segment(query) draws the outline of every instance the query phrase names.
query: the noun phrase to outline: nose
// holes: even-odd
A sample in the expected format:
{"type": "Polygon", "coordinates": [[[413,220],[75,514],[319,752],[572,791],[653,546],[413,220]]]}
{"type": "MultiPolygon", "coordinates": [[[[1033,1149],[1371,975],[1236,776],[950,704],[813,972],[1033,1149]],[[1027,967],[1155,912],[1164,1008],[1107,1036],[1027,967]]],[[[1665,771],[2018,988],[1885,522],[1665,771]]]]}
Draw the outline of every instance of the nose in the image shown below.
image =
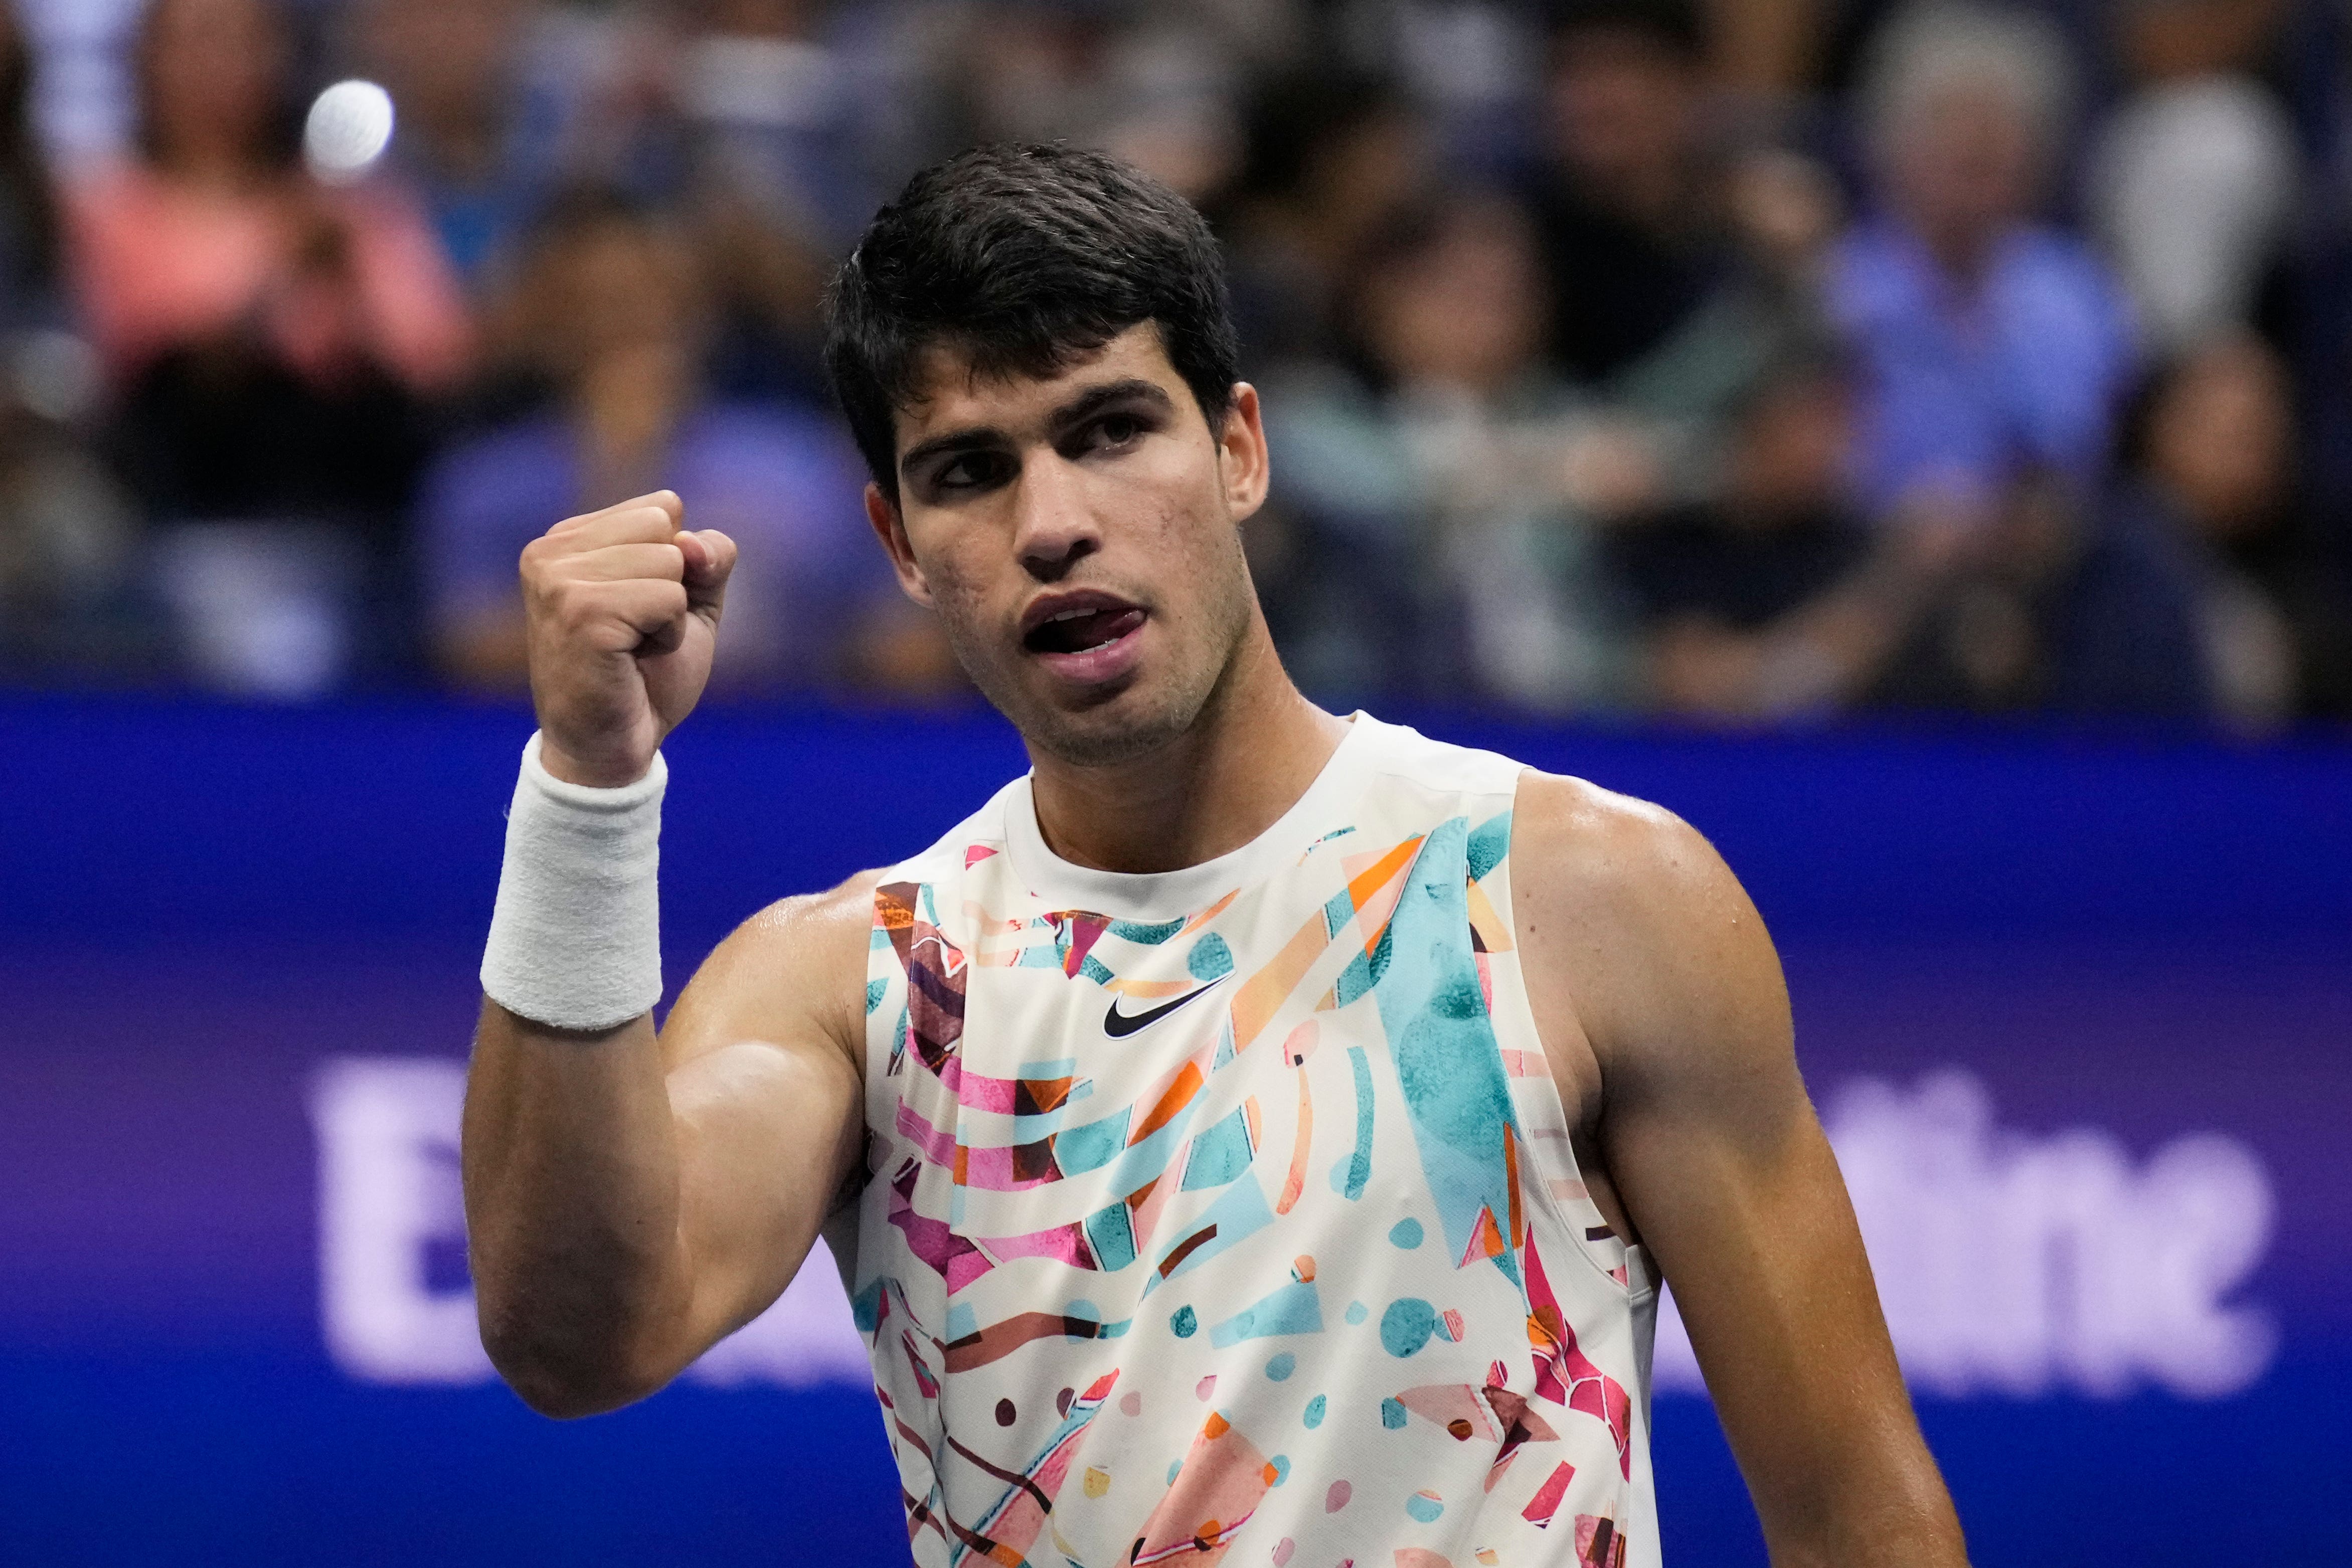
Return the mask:
{"type": "Polygon", "coordinates": [[[1035,580],[1050,582],[1065,577],[1076,563],[1101,548],[1101,532],[1087,498],[1083,475],[1077,465],[1049,450],[1024,462],[1013,497],[1014,549],[1021,565],[1035,580]]]}

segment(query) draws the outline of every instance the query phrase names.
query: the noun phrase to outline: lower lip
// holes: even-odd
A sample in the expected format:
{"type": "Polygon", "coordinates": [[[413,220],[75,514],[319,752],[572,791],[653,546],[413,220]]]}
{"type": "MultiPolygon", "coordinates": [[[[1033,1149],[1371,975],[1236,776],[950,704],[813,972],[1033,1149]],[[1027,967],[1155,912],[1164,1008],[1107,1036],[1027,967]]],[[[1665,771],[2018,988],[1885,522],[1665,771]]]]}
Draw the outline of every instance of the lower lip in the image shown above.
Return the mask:
{"type": "Polygon", "coordinates": [[[1034,656],[1059,678],[1077,685],[1099,685],[1118,679],[1131,672],[1140,656],[1140,635],[1149,620],[1144,617],[1129,632],[1113,641],[1076,653],[1041,653],[1034,656]]]}

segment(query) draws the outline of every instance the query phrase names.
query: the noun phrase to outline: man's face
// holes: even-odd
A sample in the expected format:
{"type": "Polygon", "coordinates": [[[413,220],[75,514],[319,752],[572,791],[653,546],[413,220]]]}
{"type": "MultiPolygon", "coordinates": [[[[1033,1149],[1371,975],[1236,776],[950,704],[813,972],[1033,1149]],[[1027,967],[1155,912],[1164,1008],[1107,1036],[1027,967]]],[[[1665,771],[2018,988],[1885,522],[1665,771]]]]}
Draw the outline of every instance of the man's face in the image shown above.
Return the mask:
{"type": "Polygon", "coordinates": [[[1431,245],[1385,269],[1368,291],[1367,330],[1375,352],[1396,379],[1408,385],[1456,387],[1488,395],[1501,394],[1526,373],[1541,350],[1544,310],[1539,266],[1530,237],[1514,211],[1479,204],[1457,210],[1431,245]]]}
{"type": "Polygon", "coordinates": [[[898,507],[869,485],[866,507],[910,596],[935,609],[965,671],[1034,746],[1069,763],[1105,766],[1147,754],[1189,729],[1215,692],[1256,615],[1237,526],[1264,501],[1267,459],[1255,390],[1239,385],[1223,429],[1213,433],[1149,322],[1048,379],[976,379],[960,353],[935,348],[923,366],[920,400],[896,414],[898,507]]]}
{"type": "Polygon", "coordinates": [[[1676,181],[1692,151],[1696,131],[1696,78],[1689,65],[1666,46],[1634,33],[1604,28],[1569,36],[1556,48],[1549,86],[1549,105],[1555,153],[1590,194],[1605,204],[1640,204],[1643,194],[1676,181]]]}
{"type": "Polygon", "coordinates": [[[2044,156],[2033,121],[2009,85],[1990,80],[1953,82],[1925,97],[1893,132],[1892,166],[1895,200],[1932,247],[1963,255],[1979,248],[2032,210],[2044,156]]]}

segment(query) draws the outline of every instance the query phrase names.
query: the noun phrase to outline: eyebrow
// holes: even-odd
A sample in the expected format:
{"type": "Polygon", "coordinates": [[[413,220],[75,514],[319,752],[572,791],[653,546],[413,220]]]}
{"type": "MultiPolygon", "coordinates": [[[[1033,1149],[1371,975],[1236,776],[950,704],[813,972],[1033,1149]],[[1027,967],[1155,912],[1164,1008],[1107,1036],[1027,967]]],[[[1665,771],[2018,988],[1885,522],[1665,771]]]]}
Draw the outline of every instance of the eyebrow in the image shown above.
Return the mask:
{"type": "MultiPolygon", "coordinates": [[[[1112,405],[1131,400],[1150,402],[1164,412],[1174,407],[1167,392],[1155,382],[1140,377],[1130,377],[1087,389],[1074,399],[1052,410],[1045,420],[1049,430],[1063,432],[1112,405]]],[[[943,455],[1010,444],[1010,437],[999,427],[984,424],[947,432],[918,444],[900,455],[898,466],[901,474],[908,474],[921,464],[943,455]]]]}

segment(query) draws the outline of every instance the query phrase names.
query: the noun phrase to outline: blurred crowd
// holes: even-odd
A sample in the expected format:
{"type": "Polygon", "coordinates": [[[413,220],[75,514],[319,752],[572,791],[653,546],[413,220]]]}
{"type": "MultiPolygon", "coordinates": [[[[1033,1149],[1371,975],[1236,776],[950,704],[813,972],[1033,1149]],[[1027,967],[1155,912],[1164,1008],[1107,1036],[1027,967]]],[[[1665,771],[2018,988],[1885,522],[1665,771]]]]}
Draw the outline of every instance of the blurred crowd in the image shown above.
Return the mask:
{"type": "Polygon", "coordinates": [[[1554,713],[1658,712],[1743,725],[1885,708],[2201,718],[2253,733],[2352,708],[2352,0],[2048,0],[2032,7],[1813,0],[19,0],[0,16],[0,682],[194,686],[287,698],[383,685],[519,690],[524,677],[515,556],[557,518],[665,484],[745,545],[716,679],[731,692],[957,700],[963,686],[934,624],[898,596],[861,516],[857,459],[826,406],[815,361],[823,282],[872,211],[913,169],[977,141],[1066,138],[1108,148],[1159,173],[1208,213],[1227,245],[1249,375],[1266,394],[1276,494],[1245,537],[1269,620],[1301,684],[1328,701],[1476,702],[1554,713]]]}

